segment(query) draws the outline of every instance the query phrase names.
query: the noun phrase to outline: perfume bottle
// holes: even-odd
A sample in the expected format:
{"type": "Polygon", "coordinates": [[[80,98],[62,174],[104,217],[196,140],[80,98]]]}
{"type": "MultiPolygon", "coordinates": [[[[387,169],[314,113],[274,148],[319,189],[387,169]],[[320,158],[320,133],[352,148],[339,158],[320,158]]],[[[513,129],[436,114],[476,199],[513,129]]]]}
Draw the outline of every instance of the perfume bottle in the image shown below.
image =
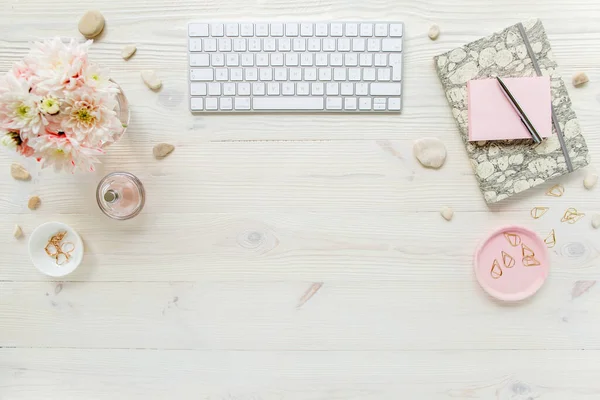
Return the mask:
{"type": "Polygon", "coordinates": [[[111,218],[119,220],[124,220],[132,218],[140,213],[145,203],[145,193],[144,188],[140,180],[132,174],[125,172],[114,172],[104,177],[98,185],[96,193],[97,201],[102,212],[111,218]]]}

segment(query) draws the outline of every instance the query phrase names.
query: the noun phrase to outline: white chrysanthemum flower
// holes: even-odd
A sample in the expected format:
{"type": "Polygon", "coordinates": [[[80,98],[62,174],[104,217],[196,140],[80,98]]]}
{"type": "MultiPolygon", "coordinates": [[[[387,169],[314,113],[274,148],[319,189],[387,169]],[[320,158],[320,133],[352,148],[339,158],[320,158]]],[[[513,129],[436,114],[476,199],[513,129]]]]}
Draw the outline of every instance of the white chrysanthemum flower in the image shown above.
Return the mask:
{"type": "Polygon", "coordinates": [[[51,115],[55,115],[59,113],[60,111],[60,100],[53,96],[46,96],[41,100],[40,107],[41,111],[46,114],[51,115]]]}
{"type": "Polygon", "coordinates": [[[89,148],[81,145],[64,134],[59,135],[51,134],[45,135],[41,135],[34,139],[30,144],[35,150],[35,156],[39,158],[42,164],[42,168],[53,166],[56,171],[66,170],[72,172],[78,169],[86,171],[94,171],[93,165],[98,162],[97,156],[104,153],[99,149],[89,148]]]}
{"type": "Polygon", "coordinates": [[[0,140],[0,143],[4,146],[11,150],[16,150],[19,145],[21,144],[21,140],[19,134],[15,132],[9,132],[5,134],[4,134],[0,140]]]}
{"type": "Polygon", "coordinates": [[[83,74],[83,78],[85,85],[91,88],[98,90],[105,91],[113,93],[118,93],[119,89],[117,85],[110,80],[109,70],[104,68],[100,68],[97,64],[90,64],[85,67],[83,74]]]}
{"type": "Polygon", "coordinates": [[[9,74],[3,82],[7,86],[2,90],[0,90],[0,116],[4,129],[9,130],[18,130],[28,136],[29,132],[37,135],[45,121],[42,116],[39,109],[39,97],[31,93],[29,85],[26,81],[20,80],[9,74]]]}

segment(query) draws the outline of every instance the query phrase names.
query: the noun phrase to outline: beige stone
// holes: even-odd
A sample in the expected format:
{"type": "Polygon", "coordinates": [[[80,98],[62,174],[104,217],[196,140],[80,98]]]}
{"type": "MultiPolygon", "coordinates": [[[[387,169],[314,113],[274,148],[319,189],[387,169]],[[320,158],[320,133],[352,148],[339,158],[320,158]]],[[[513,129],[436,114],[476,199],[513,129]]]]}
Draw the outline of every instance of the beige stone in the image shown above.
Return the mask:
{"type": "Polygon", "coordinates": [[[14,162],[11,166],[11,175],[14,179],[19,180],[26,181],[31,179],[31,175],[30,174],[22,165],[15,163],[14,162]]]}
{"type": "Polygon", "coordinates": [[[161,143],[154,146],[153,153],[155,157],[155,158],[160,159],[164,158],[174,151],[175,147],[175,146],[165,143],[161,143]]]}
{"type": "Polygon", "coordinates": [[[594,173],[589,173],[585,178],[583,184],[584,182],[584,187],[589,190],[593,188],[596,184],[598,180],[598,175],[594,173]]]}
{"type": "Polygon", "coordinates": [[[450,221],[453,217],[454,212],[452,208],[448,207],[444,207],[441,211],[440,213],[445,220],[450,221]]]}
{"type": "Polygon", "coordinates": [[[136,46],[134,45],[127,45],[123,47],[121,51],[121,55],[123,59],[127,60],[133,56],[137,50],[136,46]]]}
{"type": "Polygon", "coordinates": [[[97,37],[103,30],[105,25],[105,20],[103,16],[100,12],[96,10],[92,10],[85,13],[81,18],[78,25],[78,28],[81,34],[90,39],[97,37]]]}
{"type": "Polygon", "coordinates": [[[441,140],[437,138],[422,138],[414,142],[413,149],[414,155],[423,166],[430,168],[438,169],[444,164],[447,154],[445,146],[441,140]]]}
{"type": "Polygon", "coordinates": [[[580,73],[575,74],[572,79],[572,84],[576,87],[577,87],[586,83],[589,82],[589,79],[587,75],[583,72],[578,72],[580,73]]]}
{"type": "Polygon", "coordinates": [[[28,207],[30,210],[34,210],[38,209],[41,204],[41,199],[37,196],[32,196],[31,198],[30,196],[28,203],[28,207]]]}
{"type": "Polygon", "coordinates": [[[23,236],[23,232],[21,227],[19,225],[15,225],[13,232],[13,234],[14,238],[18,239],[22,237],[23,236]]]}
{"type": "Polygon", "coordinates": [[[598,229],[600,226],[600,214],[595,213],[592,217],[591,223],[594,229],[598,229]]]}
{"type": "Polygon", "coordinates": [[[161,81],[153,70],[145,70],[141,71],[141,76],[144,82],[149,88],[153,90],[157,90],[161,88],[162,87],[162,83],[161,81]]]}
{"type": "Polygon", "coordinates": [[[440,31],[439,25],[435,24],[430,27],[428,32],[428,36],[431,40],[435,40],[439,37],[440,31]]]}

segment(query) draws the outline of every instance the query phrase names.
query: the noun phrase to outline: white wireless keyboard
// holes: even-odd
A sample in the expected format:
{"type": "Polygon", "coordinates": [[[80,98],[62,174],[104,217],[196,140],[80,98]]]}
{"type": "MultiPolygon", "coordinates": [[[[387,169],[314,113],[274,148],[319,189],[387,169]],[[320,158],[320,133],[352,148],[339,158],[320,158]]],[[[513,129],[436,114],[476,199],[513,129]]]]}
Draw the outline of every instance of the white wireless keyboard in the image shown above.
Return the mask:
{"type": "Polygon", "coordinates": [[[196,112],[396,112],[401,111],[403,27],[401,22],[257,23],[244,22],[208,23],[199,22],[188,25],[189,48],[190,110],[196,112]]]}

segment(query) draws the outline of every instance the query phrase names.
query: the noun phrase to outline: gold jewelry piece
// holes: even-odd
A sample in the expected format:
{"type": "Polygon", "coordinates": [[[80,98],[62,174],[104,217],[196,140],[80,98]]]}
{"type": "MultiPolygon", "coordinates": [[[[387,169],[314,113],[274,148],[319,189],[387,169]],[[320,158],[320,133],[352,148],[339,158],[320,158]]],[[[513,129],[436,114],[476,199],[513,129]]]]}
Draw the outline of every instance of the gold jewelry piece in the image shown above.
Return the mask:
{"type": "Polygon", "coordinates": [[[580,213],[574,208],[568,208],[563,216],[561,220],[561,222],[569,222],[567,223],[573,224],[585,216],[585,214],[584,213],[580,213]]]}
{"type": "Polygon", "coordinates": [[[521,244],[521,238],[519,235],[512,233],[504,233],[504,235],[507,240],[510,244],[511,246],[516,247],[521,244]]]}
{"type": "Polygon", "coordinates": [[[533,256],[527,256],[523,258],[523,265],[526,267],[532,267],[541,265],[541,263],[533,256]]]}
{"type": "Polygon", "coordinates": [[[524,257],[533,256],[531,257],[535,256],[535,255],[534,251],[529,248],[529,247],[524,244],[522,244],[522,256],[524,257]]]}
{"type": "Polygon", "coordinates": [[[556,244],[556,239],[555,230],[553,229],[545,240],[543,241],[547,244],[548,248],[551,248],[555,246],[556,244]]]}
{"type": "Polygon", "coordinates": [[[541,218],[549,209],[548,207],[535,207],[531,210],[531,214],[532,218],[537,219],[541,218]]]}
{"type": "Polygon", "coordinates": [[[495,259],[492,265],[492,267],[490,271],[490,275],[491,275],[493,279],[497,279],[501,277],[503,273],[503,272],[498,261],[495,259]]]}
{"type": "Polygon", "coordinates": [[[503,263],[506,268],[512,268],[515,264],[515,259],[509,254],[503,251],[502,252],[502,257],[503,263]]]}
{"type": "Polygon", "coordinates": [[[565,190],[563,186],[559,184],[556,184],[547,191],[546,194],[547,196],[556,197],[560,197],[564,194],[565,190]]]}
{"type": "Polygon", "coordinates": [[[71,242],[66,242],[61,244],[62,239],[63,240],[67,233],[65,230],[54,235],[49,239],[47,244],[45,248],[47,255],[55,259],[56,265],[63,265],[69,261],[71,254],[75,249],[75,245],[71,242]]]}

